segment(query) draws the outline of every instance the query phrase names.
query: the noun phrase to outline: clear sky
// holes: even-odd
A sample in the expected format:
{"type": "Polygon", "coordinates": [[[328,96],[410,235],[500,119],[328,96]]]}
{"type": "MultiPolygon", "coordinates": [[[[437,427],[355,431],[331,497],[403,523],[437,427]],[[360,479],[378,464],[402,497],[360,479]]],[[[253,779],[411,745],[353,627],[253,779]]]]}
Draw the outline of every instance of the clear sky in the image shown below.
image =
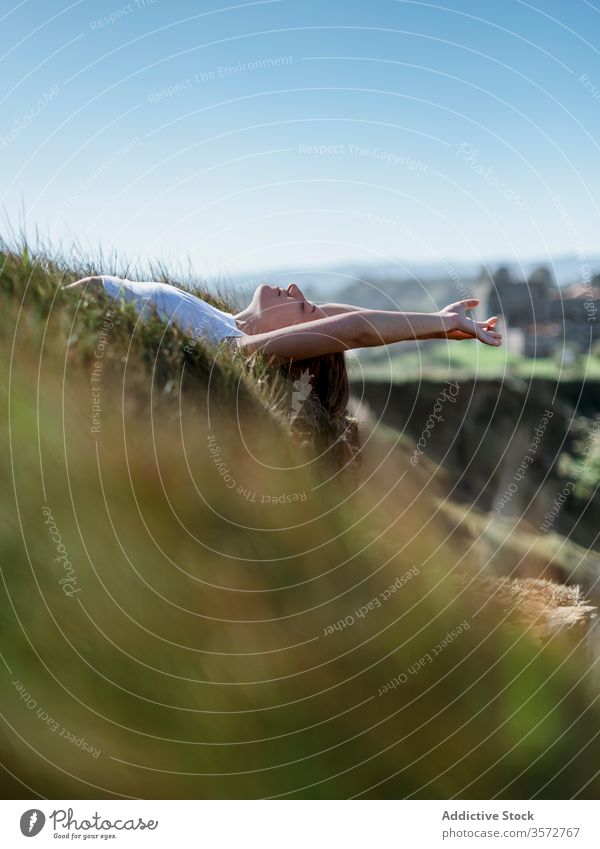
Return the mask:
{"type": "Polygon", "coordinates": [[[481,260],[500,256],[513,260],[580,252],[581,260],[600,249],[600,4],[581,0],[476,0],[421,3],[396,0],[269,0],[238,4],[184,0],[0,0],[0,193],[6,217],[50,236],[55,244],[77,241],[85,248],[115,251],[135,261],[156,258],[175,264],[191,260],[200,274],[260,273],[271,268],[295,270],[354,262],[481,260]]]}

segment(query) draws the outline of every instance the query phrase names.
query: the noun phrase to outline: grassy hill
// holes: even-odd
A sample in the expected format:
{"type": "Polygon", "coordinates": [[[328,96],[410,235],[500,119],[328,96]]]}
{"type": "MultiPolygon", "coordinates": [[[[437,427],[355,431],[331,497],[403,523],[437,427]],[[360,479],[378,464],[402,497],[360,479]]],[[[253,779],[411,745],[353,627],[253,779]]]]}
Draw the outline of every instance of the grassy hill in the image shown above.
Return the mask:
{"type": "Polygon", "coordinates": [[[365,422],[360,477],[343,472],[343,459],[309,401],[303,426],[291,426],[289,384],[258,361],[249,366],[226,350],[195,344],[155,319],[140,323],[132,310],[60,286],[96,269],[6,248],[0,254],[0,390],[2,394],[0,540],[1,593],[2,790],[5,797],[94,798],[348,798],[532,798],[598,797],[599,713],[582,600],[574,589],[493,579],[486,555],[440,505],[448,499],[427,457],[414,469],[408,461],[411,446],[394,432],[365,422]]]}

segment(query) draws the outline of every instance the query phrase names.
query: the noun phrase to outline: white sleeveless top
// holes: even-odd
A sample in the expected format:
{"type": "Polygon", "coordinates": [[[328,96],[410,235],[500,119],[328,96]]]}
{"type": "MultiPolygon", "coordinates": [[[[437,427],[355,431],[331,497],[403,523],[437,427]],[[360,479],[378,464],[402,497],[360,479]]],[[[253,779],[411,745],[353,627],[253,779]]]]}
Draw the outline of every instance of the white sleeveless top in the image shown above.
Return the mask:
{"type": "Polygon", "coordinates": [[[137,310],[142,314],[146,305],[155,310],[159,317],[168,322],[174,321],[185,332],[196,338],[203,338],[216,345],[224,339],[236,336],[247,335],[237,327],[234,316],[211,305],[199,297],[168,284],[157,282],[139,282],[113,276],[100,276],[107,295],[119,301],[123,297],[128,301],[133,302],[137,310]]]}

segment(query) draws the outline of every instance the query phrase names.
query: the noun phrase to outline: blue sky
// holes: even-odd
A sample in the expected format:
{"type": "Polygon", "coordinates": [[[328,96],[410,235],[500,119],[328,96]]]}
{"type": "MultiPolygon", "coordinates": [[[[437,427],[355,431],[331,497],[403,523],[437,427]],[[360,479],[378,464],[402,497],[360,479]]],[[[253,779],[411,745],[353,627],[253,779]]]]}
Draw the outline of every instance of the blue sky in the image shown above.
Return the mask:
{"type": "Polygon", "coordinates": [[[243,272],[260,275],[275,267],[293,272],[353,262],[484,260],[502,257],[512,261],[579,253],[582,261],[600,248],[600,9],[587,0],[522,2],[517,0],[431,2],[287,0],[232,5],[160,0],[78,0],[0,0],[0,193],[6,217],[65,245],[75,240],[93,253],[100,246],[137,262],[157,258],[175,265],[190,259],[198,273],[214,277],[243,272]]]}

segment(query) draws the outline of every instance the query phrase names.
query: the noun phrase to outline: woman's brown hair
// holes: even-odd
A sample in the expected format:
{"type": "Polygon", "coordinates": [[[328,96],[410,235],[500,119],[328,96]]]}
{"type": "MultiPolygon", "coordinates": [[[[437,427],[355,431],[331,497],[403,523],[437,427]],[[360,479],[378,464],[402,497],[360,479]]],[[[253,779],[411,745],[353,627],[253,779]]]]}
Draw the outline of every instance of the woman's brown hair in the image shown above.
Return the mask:
{"type": "Polygon", "coordinates": [[[282,367],[283,374],[291,381],[291,405],[294,429],[305,437],[312,435],[312,441],[318,453],[322,453],[337,469],[355,472],[358,465],[359,444],[357,422],[348,413],[348,404],[350,395],[348,374],[344,352],[338,352],[297,361],[282,367]],[[294,394],[294,389],[301,390],[294,394]]]}

